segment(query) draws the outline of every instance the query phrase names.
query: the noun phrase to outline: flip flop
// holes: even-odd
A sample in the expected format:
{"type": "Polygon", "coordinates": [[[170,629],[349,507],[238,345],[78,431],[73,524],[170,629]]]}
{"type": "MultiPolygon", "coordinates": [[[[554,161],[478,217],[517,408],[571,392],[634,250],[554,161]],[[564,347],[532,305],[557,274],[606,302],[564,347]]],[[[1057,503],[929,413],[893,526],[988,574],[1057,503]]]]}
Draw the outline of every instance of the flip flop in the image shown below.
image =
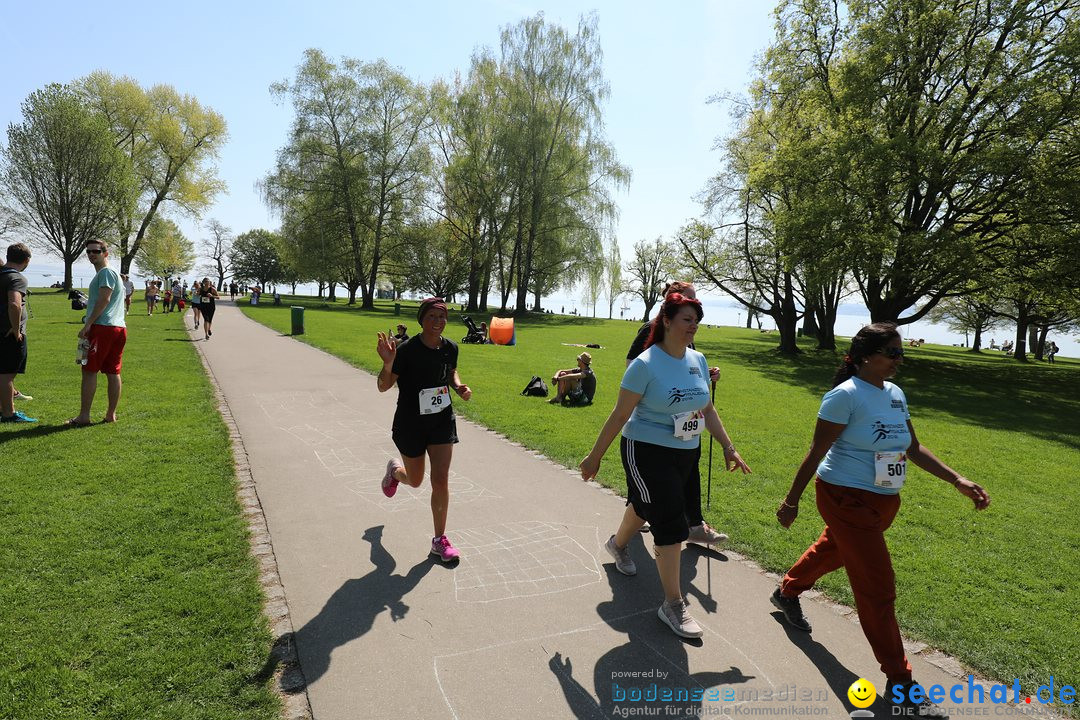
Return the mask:
{"type": "Polygon", "coordinates": [[[77,427],[87,427],[93,424],[92,422],[80,422],[75,418],[69,418],[64,424],[68,426],[77,427]]]}

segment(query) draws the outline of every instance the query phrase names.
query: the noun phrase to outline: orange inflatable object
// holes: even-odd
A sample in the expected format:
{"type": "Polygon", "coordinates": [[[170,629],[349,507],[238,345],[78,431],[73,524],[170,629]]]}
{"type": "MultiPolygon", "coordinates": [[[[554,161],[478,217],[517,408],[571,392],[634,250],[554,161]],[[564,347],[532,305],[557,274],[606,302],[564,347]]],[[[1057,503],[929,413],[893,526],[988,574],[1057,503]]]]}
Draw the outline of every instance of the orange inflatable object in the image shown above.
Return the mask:
{"type": "Polygon", "coordinates": [[[502,345],[516,345],[516,334],[513,318],[504,318],[492,317],[488,329],[488,336],[493,344],[502,345]]]}

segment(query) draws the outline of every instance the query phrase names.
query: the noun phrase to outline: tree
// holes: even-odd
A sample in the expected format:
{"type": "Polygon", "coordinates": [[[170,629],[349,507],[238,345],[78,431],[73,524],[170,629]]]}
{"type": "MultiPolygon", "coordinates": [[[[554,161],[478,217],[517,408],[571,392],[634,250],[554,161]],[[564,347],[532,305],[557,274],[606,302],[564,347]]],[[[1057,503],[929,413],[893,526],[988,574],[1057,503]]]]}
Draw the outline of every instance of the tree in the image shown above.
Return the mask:
{"type": "Polygon", "coordinates": [[[115,144],[128,158],[137,182],[138,201],[135,209],[117,214],[120,239],[121,271],[126,273],[140,248],[150,224],[162,207],[168,207],[197,218],[226,187],[217,176],[214,162],[227,137],[227,128],[223,117],[210,108],[205,108],[193,97],[181,94],[169,85],[156,85],[146,90],[129,78],[116,78],[103,70],[91,74],[77,83],[81,93],[93,107],[107,119],[115,144]]]}
{"type": "Polygon", "coordinates": [[[1055,143],[1058,169],[1070,176],[1080,169],[1079,148],[1057,143],[1059,136],[1073,132],[1080,118],[1076,4],[1073,0],[983,0],[961,3],[938,0],[892,0],[835,2],[787,0],[778,8],[777,39],[768,54],[769,88],[813,98],[819,126],[833,139],[827,166],[849,168],[842,195],[852,204],[846,216],[861,225],[847,246],[853,276],[874,321],[916,322],[961,287],[1007,237],[1025,223],[1047,222],[1034,214],[1022,219],[1019,207],[1032,188],[1028,164],[1055,143]],[[901,312],[921,302],[916,312],[901,318],[901,312]]]}
{"type": "Polygon", "coordinates": [[[347,57],[334,64],[320,50],[308,49],[294,79],[273,84],[270,89],[277,98],[290,98],[295,114],[288,144],[279,153],[277,166],[264,182],[264,192],[271,205],[280,210],[313,194],[321,197],[308,203],[333,209],[349,239],[352,265],[342,276],[350,290],[350,303],[355,303],[356,290],[361,288],[363,307],[373,307],[375,285],[383,255],[416,210],[429,152],[420,135],[427,117],[424,91],[383,61],[365,64],[347,57]]]}
{"type": "Polygon", "coordinates": [[[599,256],[591,262],[587,263],[581,277],[581,281],[583,292],[582,299],[584,304],[590,308],[590,315],[596,318],[596,304],[604,289],[605,271],[604,256],[599,256]]]}
{"type": "Polygon", "coordinates": [[[977,352],[981,349],[983,332],[996,326],[999,321],[991,300],[984,293],[972,292],[973,293],[948,298],[940,302],[927,316],[932,322],[946,325],[950,330],[967,335],[969,331],[974,336],[971,346],[971,352],[977,352]]]}
{"type": "Polygon", "coordinates": [[[159,216],[152,221],[145,234],[141,252],[137,259],[137,265],[144,274],[154,277],[171,278],[187,272],[194,267],[196,259],[194,244],[185,237],[175,222],[159,216]]]}
{"type": "Polygon", "coordinates": [[[263,229],[254,229],[236,237],[231,252],[232,264],[236,275],[255,280],[260,287],[264,288],[283,279],[283,270],[280,254],[281,238],[277,233],[263,229]]]}
{"type": "Polygon", "coordinates": [[[637,241],[634,246],[634,256],[626,268],[628,279],[628,289],[642,299],[645,306],[643,322],[648,322],[653,307],[657,302],[663,289],[663,283],[675,255],[674,246],[659,237],[651,243],[645,240],[637,241]]]}
{"type": "Polygon", "coordinates": [[[205,225],[210,234],[209,238],[204,239],[203,244],[204,253],[209,257],[212,263],[213,271],[217,273],[218,279],[217,288],[223,287],[226,277],[231,276],[232,271],[231,248],[233,240],[231,229],[216,219],[210,219],[205,225]]]}
{"type": "Polygon", "coordinates": [[[500,239],[510,226],[517,200],[506,160],[506,145],[500,139],[509,116],[505,94],[500,89],[501,80],[497,62],[485,49],[474,56],[467,80],[456,79],[453,85],[440,82],[433,84],[430,103],[432,122],[430,130],[435,150],[432,184],[436,193],[431,209],[451,225],[468,249],[467,311],[486,310],[497,250],[505,245],[500,239]]]}
{"type": "Polygon", "coordinates": [[[32,235],[37,244],[64,261],[64,288],[71,290],[72,264],[82,255],[87,242],[94,239],[108,240],[116,231],[116,218],[130,211],[134,194],[130,164],[114,144],[105,119],[98,115],[69,87],[53,83],[31,94],[22,105],[23,122],[8,126],[8,145],[3,153],[0,180],[9,206],[5,212],[32,235]]]}
{"type": "Polygon", "coordinates": [[[428,296],[451,297],[467,289],[469,263],[468,246],[447,222],[441,221],[422,221],[406,227],[391,262],[387,264],[387,269],[397,277],[396,285],[401,288],[419,291],[428,296]]]}
{"type": "Polygon", "coordinates": [[[540,293],[564,276],[557,264],[599,245],[596,228],[616,212],[608,191],[609,184],[629,182],[629,170],[618,163],[614,150],[604,139],[600,106],[610,92],[603,76],[595,15],[582,17],[573,36],[560,26],[547,26],[541,14],[502,31],[500,67],[510,120],[501,134],[517,199],[512,238],[502,252],[509,252],[512,273],[503,283],[505,288],[512,282],[517,291],[516,311],[524,312],[528,290],[534,289],[534,307],[540,307],[540,293]],[[548,261],[547,266],[537,264],[540,258],[548,261]]]}
{"type": "Polygon", "coordinates": [[[610,236],[609,245],[603,263],[603,283],[609,309],[609,319],[613,319],[613,310],[616,300],[624,291],[622,276],[622,267],[619,244],[615,236],[610,236]]]}
{"type": "Polygon", "coordinates": [[[371,254],[362,307],[372,310],[378,271],[389,242],[400,242],[408,215],[415,215],[421,201],[424,179],[431,163],[430,152],[421,134],[429,120],[424,90],[410,81],[403,73],[382,60],[361,65],[358,76],[362,102],[359,128],[363,142],[368,187],[363,195],[366,201],[361,219],[371,240],[371,254]]]}

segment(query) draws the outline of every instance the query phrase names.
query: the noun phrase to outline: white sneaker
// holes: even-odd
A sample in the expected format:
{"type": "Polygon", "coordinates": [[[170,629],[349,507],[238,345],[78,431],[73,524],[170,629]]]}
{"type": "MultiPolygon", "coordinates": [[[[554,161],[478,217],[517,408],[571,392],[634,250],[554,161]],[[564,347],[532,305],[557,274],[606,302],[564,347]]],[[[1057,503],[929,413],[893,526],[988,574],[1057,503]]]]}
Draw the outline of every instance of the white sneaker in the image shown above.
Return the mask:
{"type": "Polygon", "coordinates": [[[612,535],[604,546],[607,551],[615,560],[615,566],[618,571],[625,575],[632,576],[637,574],[636,565],[630,556],[628,546],[621,549],[616,546],[614,534],[612,535]]]}
{"type": "Polygon", "coordinates": [[[709,545],[723,545],[730,539],[726,533],[718,532],[706,523],[701,524],[690,527],[687,541],[708,546],[709,545]]]}
{"type": "Polygon", "coordinates": [[[669,602],[664,602],[658,610],[658,617],[667,624],[676,635],[687,638],[700,638],[703,634],[703,630],[689,614],[687,610],[688,603],[682,598],[669,602]]]}

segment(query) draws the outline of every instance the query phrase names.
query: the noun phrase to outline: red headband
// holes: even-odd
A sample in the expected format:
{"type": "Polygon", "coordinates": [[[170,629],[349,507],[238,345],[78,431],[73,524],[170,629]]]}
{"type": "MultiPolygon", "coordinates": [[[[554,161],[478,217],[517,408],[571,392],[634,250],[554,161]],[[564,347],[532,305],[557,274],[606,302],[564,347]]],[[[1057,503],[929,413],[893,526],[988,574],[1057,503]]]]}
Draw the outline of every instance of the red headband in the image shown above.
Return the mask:
{"type": "Polygon", "coordinates": [[[443,298],[435,297],[430,297],[423,300],[420,305],[417,315],[417,320],[422,323],[424,315],[430,310],[435,309],[439,309],[446,311],[447,307],[443,298]]]}

